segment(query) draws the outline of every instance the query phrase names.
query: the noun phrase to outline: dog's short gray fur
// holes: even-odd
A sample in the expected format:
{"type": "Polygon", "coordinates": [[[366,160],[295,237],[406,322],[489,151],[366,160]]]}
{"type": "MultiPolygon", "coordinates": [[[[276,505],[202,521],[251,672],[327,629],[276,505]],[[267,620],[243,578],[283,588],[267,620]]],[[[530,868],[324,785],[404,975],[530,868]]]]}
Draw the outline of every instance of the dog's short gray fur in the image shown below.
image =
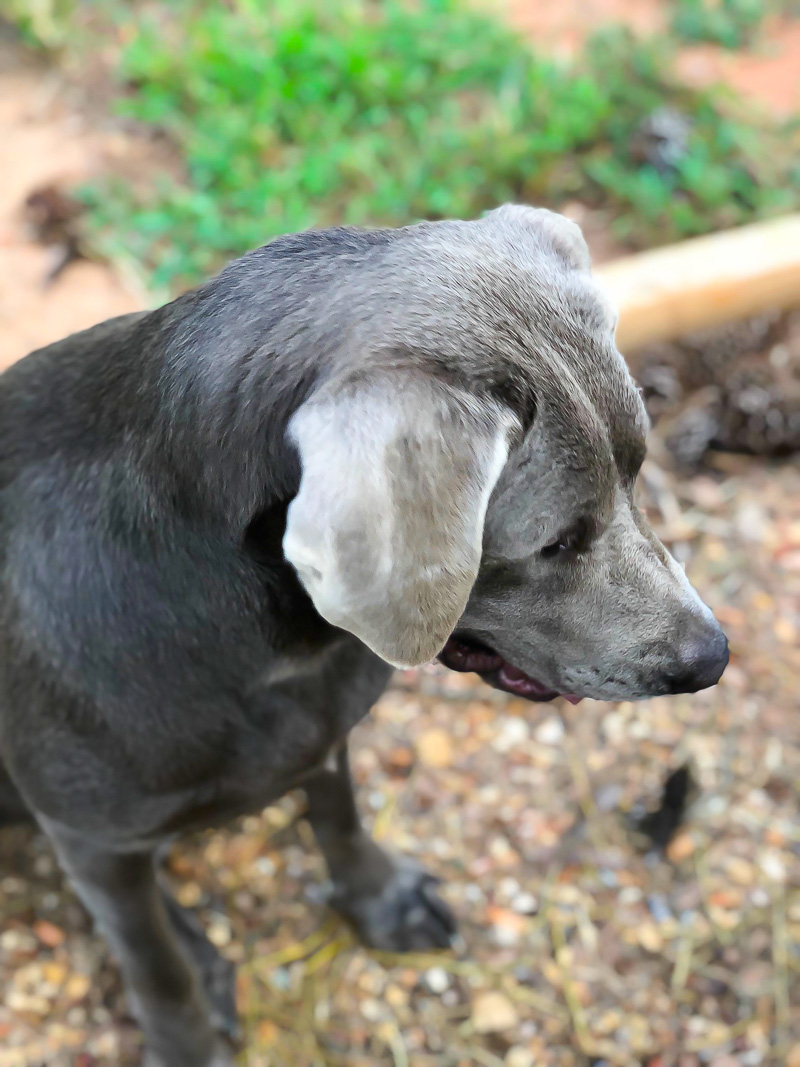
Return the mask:
{"type": "Polygon", "coordinates": [[[340,229],[284,237],[230,264],[217,278],[159,310],[118,318],[31,354],[0,377],[0,735],[7,806],[34,811],[120,959],[153,1065],[201,1067],[231,1063],[229,1045],[217,1032],[235,1026],[226,967],[165,891],[152,856],[172,834],[258,809],[294,786],[308,788],[311,820],[330,866],[336,903],[371,943],[399,949],[448,943],[453,921],[422,870],[377,848],[360,828],[349,782],[343,740],[385,687],[392,664],[416,664],[434,656],[452,631],[480,640],[551,688],[606,699],[633,699],[711,684],[724,666],[725,644],[717,625],[632,503],[633,485],[644,454],[646,420],[640,397],[613,342],[614,316],[591,278],[587,249],[576,226],[548,212],[507,205],[476,222],[451,221],[376,232],[340,229]],[[582,552],[540,553],[578,523],[582,552]]]}

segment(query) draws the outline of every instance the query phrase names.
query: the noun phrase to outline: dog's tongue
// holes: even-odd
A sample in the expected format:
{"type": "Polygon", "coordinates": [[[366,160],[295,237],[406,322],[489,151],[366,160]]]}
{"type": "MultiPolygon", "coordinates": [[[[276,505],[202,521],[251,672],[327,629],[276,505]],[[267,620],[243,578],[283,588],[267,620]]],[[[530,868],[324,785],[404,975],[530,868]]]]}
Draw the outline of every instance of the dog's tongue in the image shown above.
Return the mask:
{"type": "MultiPolygon", "coordinates": [[[[532,699],[552,697],[553,691],[512,665],[504,661],[498,672],[498,680],[502,687],[511,692],[526,698],[532,699]]],[[[573,704],[577,704],[581,698],[573,694],[561,693],[559,694],[573,704]]]]}
{"type": "Polygon", "coordinates": [[[550,689],[506,661],[500,656],[489,649],[470,644],[451,637],[448,641],[439,658],[449,669],[461,672],[472,672],[489,676],[486,680],[500,688],[515,695],[534,701],[546,701],[562,696],[574,705],[582,699],[574,694],[560,693],[550,689]]]}
{"type": "Polygon", "coordinates": [[[581,702],[583,698],[578,695],[570,693],[563,693],[559,694],[570,703],[576,705],[581,702]]]}

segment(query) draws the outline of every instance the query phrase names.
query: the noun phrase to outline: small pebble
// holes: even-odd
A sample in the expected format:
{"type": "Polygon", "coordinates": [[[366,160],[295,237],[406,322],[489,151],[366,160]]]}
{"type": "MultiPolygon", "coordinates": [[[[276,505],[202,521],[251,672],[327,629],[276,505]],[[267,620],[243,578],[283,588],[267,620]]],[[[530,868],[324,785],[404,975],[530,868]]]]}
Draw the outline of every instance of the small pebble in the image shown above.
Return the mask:
{"type": "Polygon", "coordinates": [[[521,933],[520,929],[513,925],[500,922],[494,925],[491,930],[491,935],[493,940],[496,945],[502,948],[511,948],[517,945],[521,937],[521,933]]]}
{"type": "Polygon", "coordinates": [[[647,951],[656,954],[662,951],[664,944],[663,939],[655,924],[651,921],[645,921],[640,924],[637,929],[637,936],[639,944],[647,951]]]}
{"type": "Polygon", "coordinates": [[[505,1062],[506,1067],[534,1067],[534,1056],[530,1051],[520,1046],[514,1046],[506,1053],[505,1062]]]}
{"type": "Polygon", "coordinates": [[[741,858],[733,856],[729,858],[726,865],[729,876],[735,883],[741,886],[748,887],[753,885],[756,879],[756,872],[754,866],[741,858]]]}
{"type": "Polygon", "coordinates": [[[528,723],[520,717],[510,716],[503,720],[493,742],[494,749],[501,753],[506,753],[528,741],[530,734],[530,729],[528,723]]]}
{"type": "Polygon", "coordinates": [[[769,906],[770,902],[769,894],[762,887],[756,887],[751,891],[750,898],[753,906],[759,908],[765,908],[769,906]]]}
{"type": "Polygon", "coordinates": [[[209,940],[217,947],[223,947],[229,944],[231,937],[231,929],[227,921],[220,919],[216,919],[210,923],[207,929],[207,935],[209,940]]]}
{"type": "Polygon", "coordinates": [[[666,853],[669,860],[674,863],[679,863],[689,858],[695,852],[696,844],[690,832],[684,831],[675,836],[666,849],[666,853]]]}
{"type": "Polygon", "coordinates": [[[609,784],[599,787],[595,795],[595,803],[598,809],[603,812],[609,812],[618,808],[623,795],[623,788],[618,784],[609,784]]]}
{"type": "Polygon", "coordinates": [[[520,890],[520,885],[517,879],[507,876],[500,879],[497,887],[498,895],[504,898],[509,899],[513,898],[520,890]]]}
{"type": "Polygon", "coordinates": [[[423,733],[417,740],[417,752],[420,762],[426,766],[433,768],[444,768],[450,766],[454,757],[454,747],[450,735],[445,730],[438,728],[431,728],[423,733]]]}
{"type": "Polygon", "coordinates": [[[770,881],[782,883],[786,880],[787,874],[785,865],[780,855],[775,851],[765,851],[762,855],[760,861],[760,866],[762,871],[770,881]]]}
{"type": "Polygon", "coordinates": [[[621,1012],[612,1009],[604,1012],[592,1025],[592,1031],[597,1034],[604,1036],[614,1033],[623,1024],[623,1017],[621,1012]]]}
{"type": "Polygon", "coordinates": [[[471,882],[464,887],[462,894],[465,900],[472,904],[482,904],[485,900],[485,894],[479,885],[471,882]]]}
{"type": "Polygon", "coordinates": [[[113,1063],[118,1060],[119,1052],[119,1034],[114,1030],[109,1030],[95,1037],[91,1043],[91,1050],[94,1055],[110,1058],[113,1063]]]}
{"type": "Polygon", "coordinates": [[[77,973],[73,973],[68,979],[65,986],[65,994],[68,999],[73,1002],[82,1000],[91,990],[91,981],[88,975],[77,973]]]}
{"type": "Polygon", "coordinates": [[[511,906],[512,910],[520,914],[527,915],[535,914],[538,910],[538,900],[534,895],[528,892],[522,891],[513,896],[511,900],[511,906]]]}
{"type": "Polygon", "coordinates": [[[26,932],[12,929],[0,933],[0,950],[13,954],[33,951],[36,947],[36,939],[26,932]]]}
{"type": "Polygon", "coordinates": [[[278,991],[285,992],[289,990],[291,983],[291,976],[287,967],[277,967],[268,976],[269,983],[278,991]]]}
{"type": "Polygon", "coordinates": [[[769,993],[773,975],[772,967],[767,962],[755,961],[738,971],[736,990],[738,995],[751,999],[769,993]]]}
{"type": "Polygon", "coordinates": [[[360,1010],[364,1018],[371,1022],[378,1022],[383,1018],[385,1013],[383,1005],[376,998],[368,997],[361,1001],[360,1010]]]}
{"type": "Polygon", "coordinates": [[[426,987],[430,992],[436,995],[440,995],[448,989],[450,984],[450,979],[446,970],[441,967],[432,967],[424,973],[423,980],[426,987]]]}
{"type": "Polygon", "coordinates": [[[409,997],[405,989],[391,982],[386,988],[384,993],[384,997],[388,1004],[395,1010],[403,1008],[408,1004],[409,997]]]}
{"type": "Polygon", "coordinates": [[[270,857],[259,857],[255,862],[254,866],[258,873],[265,877],[272,877],[275,875],[277,868],[275,863],[270,857]]]}
{"type": "Polygon", "coordinates": [[[563,722],[559,716],[550,716],[541,723],[537,728],[535,732],[535,738],[538,743],[546,745],[556,745],[563,740],[565,729],[563,722]]]}
{"type": "Polygon", "coordinates": [[[673,914],[667,903],[665,898],[660,894],[650,894],[647,899],[649,910],[656,923],[661,923],[673,919],[673,914]]]}
{"type": "Polygon", "coordinates": [[[514,1005],[504,994],[494,991],[485,991],[476,995],[472,1008],[471,1018],[473,1027],[476,1033],[481,1034],[496,1033],[511,1029],[517,1025],[519,1020],[517,1011],[514,1005]]]}
{"type": "Polygon", "coordinates": [[[39,1016],[47,1016],[51,1010],[50,1002],[46,997],[13,989],[6,995],[6,1006],[14,1012],[39,1016]]]}
{"type": "Polygon", "coordinates": [[[34,869],[37,875],[41,877],[46,877],[53,873],[54,869],[54,861],[52,857],[47,855],[41,855],[36,858],[34,862],[34,869]]]}
{"type": "Polygon", "coordinates": [[[620,904],[627,905],[638,903],[643,898],[643,891],[637,886],[626,886],[618,893],[618,899],[620,904]]]}

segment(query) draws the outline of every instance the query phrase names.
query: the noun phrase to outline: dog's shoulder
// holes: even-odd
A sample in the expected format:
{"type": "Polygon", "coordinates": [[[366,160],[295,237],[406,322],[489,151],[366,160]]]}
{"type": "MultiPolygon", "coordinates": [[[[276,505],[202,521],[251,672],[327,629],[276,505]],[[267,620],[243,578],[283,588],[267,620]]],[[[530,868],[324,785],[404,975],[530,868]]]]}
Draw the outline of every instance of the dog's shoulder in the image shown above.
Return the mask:
{"type": "MultiPolygon", "coordinates": [[[[34,460],[37,455],[48,455],[92,425],[99,398],[111,395],[114,389],[125,385],[124,379],[133,373],[132,358],[137,349],[136,332],[149,313],[140,312],[117,317],[32,352],[9,368],[0,378],[0,485],[9,480],[14,470],[34,460]]],[[[124,390],[119,399],[123,404],[126,399],[124,390]]]]}

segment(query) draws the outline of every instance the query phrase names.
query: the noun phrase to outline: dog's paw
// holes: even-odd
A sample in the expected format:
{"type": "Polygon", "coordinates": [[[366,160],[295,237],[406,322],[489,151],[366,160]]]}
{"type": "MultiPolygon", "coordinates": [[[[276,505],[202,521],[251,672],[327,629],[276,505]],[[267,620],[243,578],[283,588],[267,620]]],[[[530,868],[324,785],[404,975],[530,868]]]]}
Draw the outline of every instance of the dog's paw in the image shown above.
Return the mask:
{"type": "Polygon", "coordinates": [[[452,945],[456,930],[456,922],[448,905],[441,899],[436,890],[437,880],[414,862],[406,859],[398,859],[394,864],[392,873],[378,893],[360,895],[352,889],[334,889],[329,900],[330,905],[341,914],[353,925],[361,940],[369,947],[392,952],[448,948],[452,945]]]}

